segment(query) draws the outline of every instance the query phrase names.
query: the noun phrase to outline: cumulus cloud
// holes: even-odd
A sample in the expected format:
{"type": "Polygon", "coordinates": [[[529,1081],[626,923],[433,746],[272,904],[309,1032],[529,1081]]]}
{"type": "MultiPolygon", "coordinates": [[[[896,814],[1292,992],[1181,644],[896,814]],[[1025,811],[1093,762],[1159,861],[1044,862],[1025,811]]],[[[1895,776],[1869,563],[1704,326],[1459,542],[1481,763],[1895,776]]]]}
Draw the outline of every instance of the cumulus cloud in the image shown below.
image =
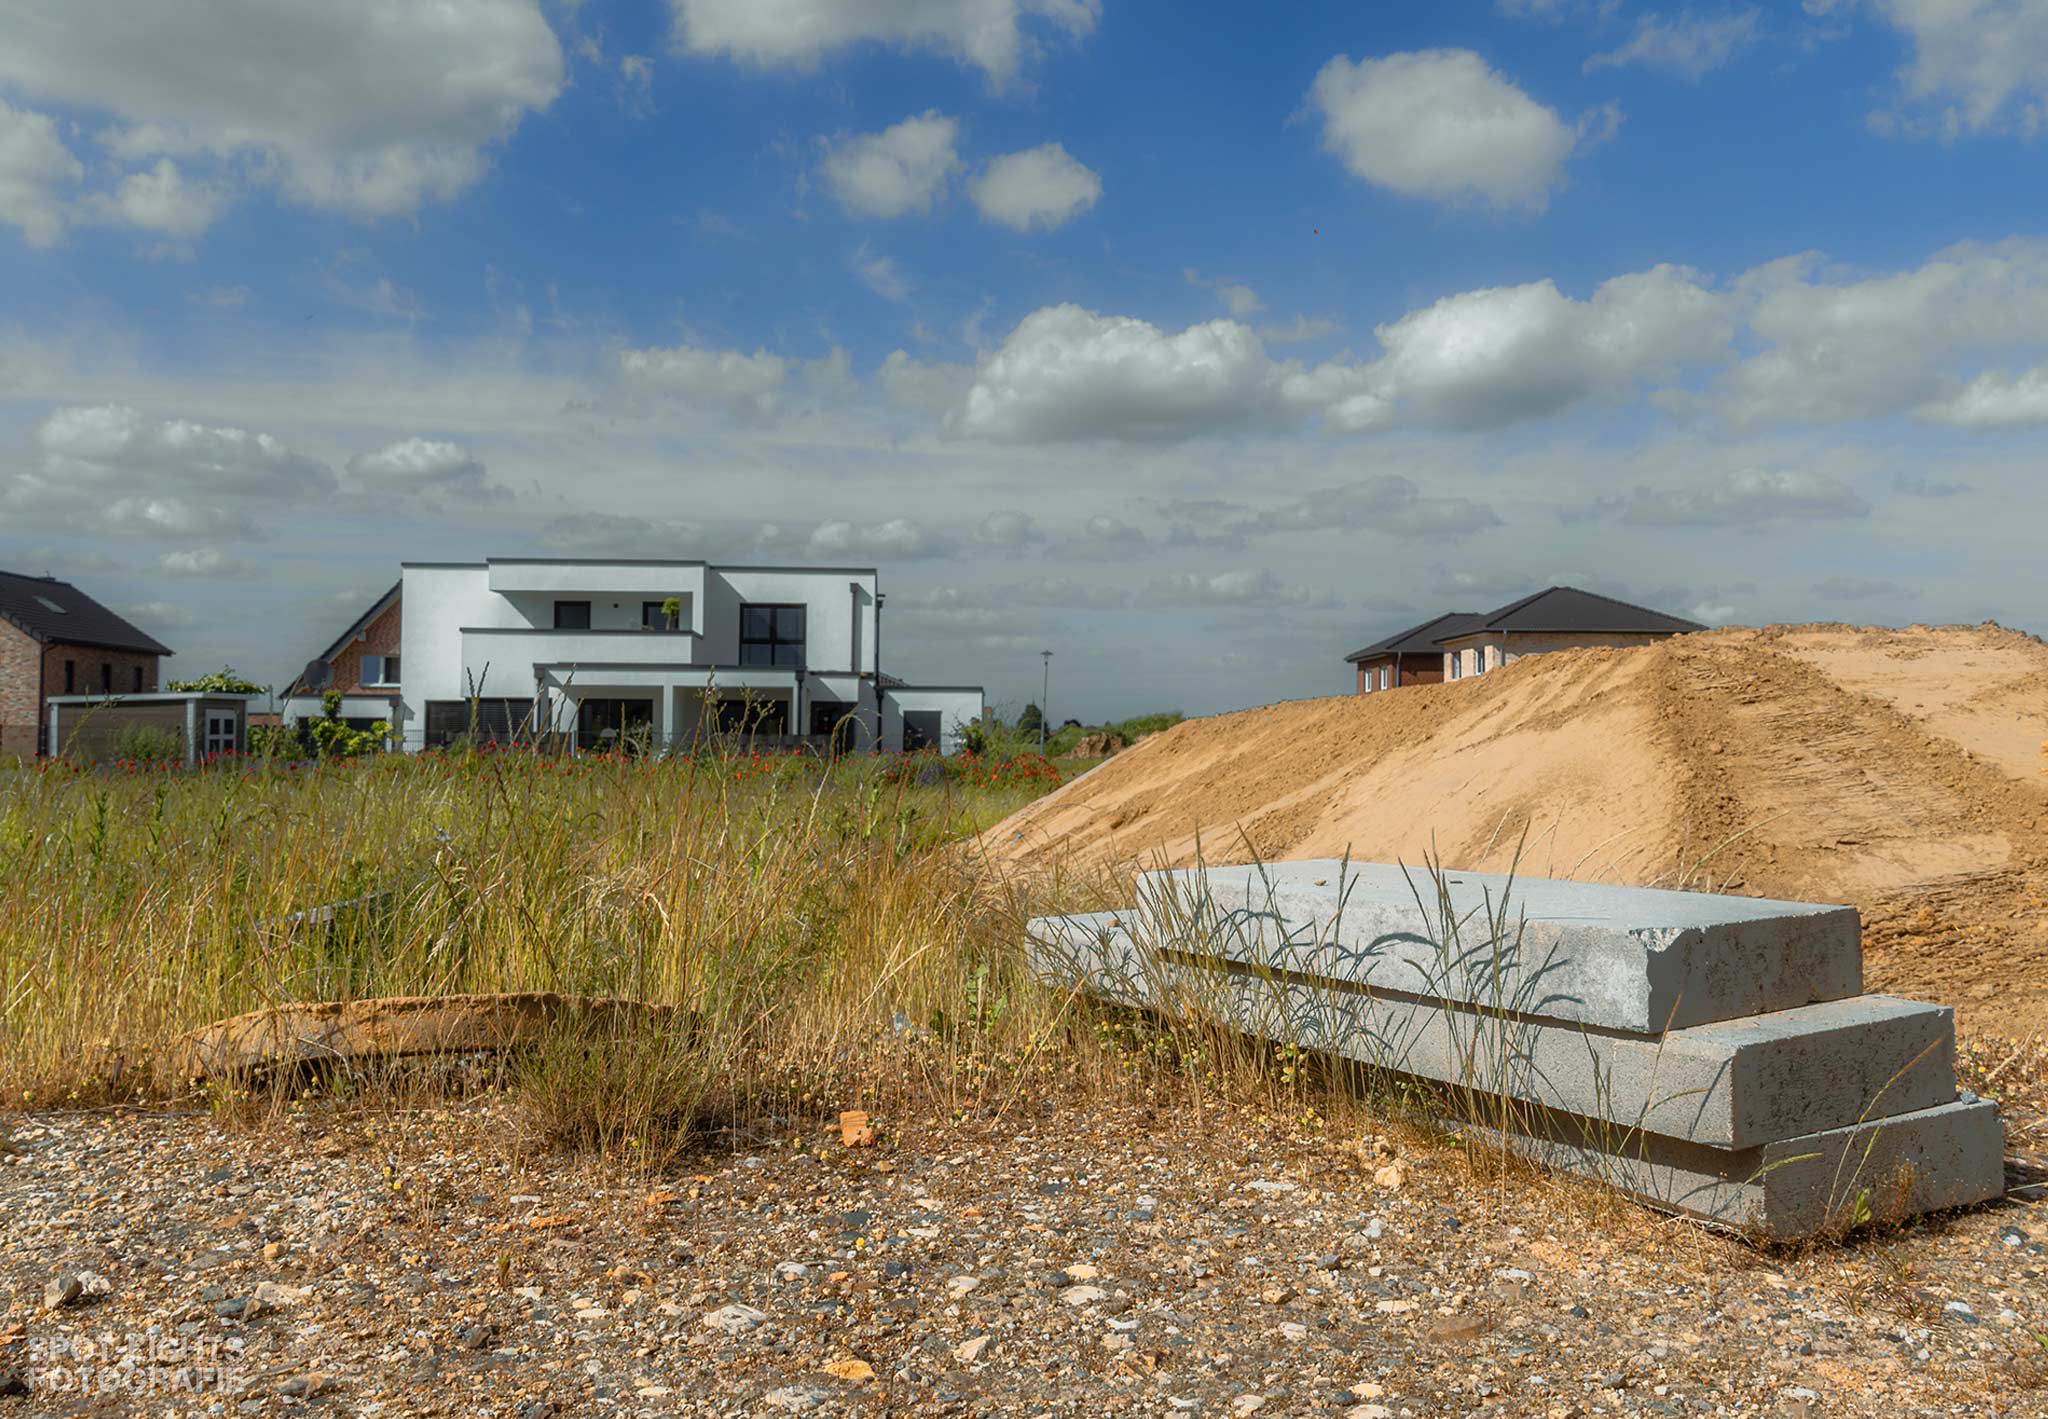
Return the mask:
{"type": "Polygon", "coordinates": [[[57,132],[54,120],[43,114],[19,109],[0,99],[0,222],[15,227],[30,246],[47,248],[61,239],[66,228],[69,199],[66,189],[83,177],[84,169],[57,132]]]}
{"type": "Polygon", "coordinates": [[[893,408],[939,419],[953,412],[964,400],[975,379],[974,367],[962,364],[920,362],[900,348],[887,356],[876,376],[885,401],[893,408]]]}
{"type": "Polygon", "coordinates": [[[1044,542],[1045,536],[1030,513],[1014,509],[999,509],[988,514],[973,530],[972,539],[979,546],[995,550],[1016,551],[1044,542]]]}
{"type": "Polygon", "coordinates": [[[1978,376],[1951,395],[1923,405],[1914,412],[1923,419],[1973,431],[2016,428],[2048,424],[2048,366],[2039,366],[2016,374],[1989,372],[1978,376]]]}
{"type": "MultiPolygon", "coordinates": [[[[802,544],[807,555],[821,559],[910,561],[945,555],[950,549],[945,538],[913,518],[895,518],[875,523],[862,524],[847,520],[827,520],[812,529],[802,544]]],[[[780,527],[763,528],[762,540],[765,545],[778,545],[782,540],[780,527]]]]}
{"type": "Polygon", "coordinates": [[[1898,107],[1872,115],[1872,127],[1884,133],[1930,133],[1949,138],[1981,133],[2016,132],[2028,137],[2039,135],[2048,114],[2048,9],[2036,0],[1873,0],[1874,11],[1907,38],[1911,48],[1911,61],[1901,69],[1898,107]]]}
{"type": "Polygon", "coordinates": [[[827,55],[864,42],[933,50],[979,68],[998,86],[1012,77],[1033,42],[1025,21],[1077,40],[1089,35],[1100,17],[1099,0],[805,0],[671,0],[677,47],[690,52],[716,54],[759,65],[813,68],[827,55]]]}
{"type": "Polygon", "coordinates": [[[1107,514],[1095,514],[1087,518],[1077,527],[1057,538],[1052,545],[1051,554],[1060,560],[1094,562],[1105,562],[1131,558],[1148,551],[1152,542],[1142,530],[1123,519],[1107,514]]]}
{"type": "MultiPolygon", "coordinates": [[[[1717,407],[1736,422],[1830,422],[1887,415],[1928,406],[1941,418],[1942,401],[1952,396],[1951,371],[1958,358],[2038,345],[2048,324],[2048,243],[2017,239],[1991,245],[1968,243],[1947,249],[1915,269],[1874,276],[1830,272],[1813,256],[1789,258],[1750,272],[1738,285],[1750,304],[1749,329],[1764,348],[1732,369],[1713,391],[1717,407]]],[[[1992,383],[1981,391],[1987,409],[2018,397],[1992,383]]]]}
{"type": "Polygon", "coordinates": [[[349,459],[346,466],[364,492],[374,498],[407,500],[444,506],[465,506],[509,498],[509,492],[489,478],[484,464],[457,442],[413,437],[387,444],[376,451],[349,459]]]}
{"type": "Polygon", "coordinates": [[[695,521],[585,513],[556,518],[543,527],[536,540],[542,550],[566,556],[591,557],[649,557],[687,558],[704,556],[708,532],[704,525],[695,521]]]}
{"type": "Polygon", "coordinates": [[[120,404],[62,408],[49,415],[36,430],[34,460],[7,485],[3,500],[22,516],[55,519],[68,526],[95,525],[108,532],[167,538],[229,540],[260,535],[252,513],[306,502],[333,493],[335,477],[323,463],[298,453],[270,434],[182,419],[155,419],[120,404]]]}
{"type": "Polygon", "coordinates": [[[1361,430],[1403,420],[1463,429],[1496,427],[1561,411],[1585,399],[1615,395],[1693,362],[1715,359],[1725,351],[1736,329],[1735,308],[1687,268],[1661,266],[1606,281],[1585,301],[1570,299],[1549,281],[1456,294],[1375,330],[1385,354],[1373,363],[1348,368],[1332,364],[1310,374],[1304,393],[1314,393],[1339,427],[1361,430]]]}
{"type": "Polygon", "coordinates": [[[857,216],[894,219],[911,212],[928,212],[960,163],[955,149],[958,121],[932,110],[922,115],[906,118],[879,133],[849,136],[836,140],[823,140],[822,174],[843,207],[857,216]]]}
{"type": "Polygon", "coordinates": [[[1329,60],[1313,82],[1308,101],[1323,123],[1323,145],[1359,178],[1403,195],[1447,202],[1476,200],[1499,207],[1540,210],[1563,179],[1565,161],[1593,129],[1568,123],[1468,50],[1431,50],[1356,61],[1340,55],[1329,60]]]}
{"type": "Polygon", "coordinates": [[[1616,49],[1592,55],[1584,64],[1585,72],[1634,65],[1665,69],[1695,83],[1707,73],[1730,62],[1736,54],[1760,37],[1760,12],[1754,8],[1702,15],[1686,9],[1675,16],[1649,14],[1639,17],[1631,37],[1616,49]]]}
{"type": "Polygon", "coordinates": [[[850,264],[856,275],[881,299],[900,304],[909,298],[912,288],[910,280],[894,260],[886,256],[875,253],[864,243],[851,255],[850,264]]]}
{"type": "Polygon", "coordinates": [[[165,157],[150,168],[126,175],[111,195],[100,199],[97,207],[106,219],[183,240],[198,236],[213,224],[226,202],[225,194],[218,186],[189,181],[174,162],[165,157]]]}
{"type": "Polygon", "coordinates": [[[386,0],[337,7],[326,0],[218,0],[199,6],[157,4],[147,0],[93,0],[13,23],[0,53],[0,81],[26,97],[96,111],[113,120],[104,138],[114,156],[129,160],[207,155],[276,182],[292,201],[369,218],[412,212],[426,201],[448,199],[474,182],[485,168],[485,149],[509,136],[527,113],[547,108],[563,86],[563,55],[537,0],[444,0],[432,5],[386,0]]]}
{"type": "Polygon", "coordinates": [[[1659,489],[1639,485],[1631,496],[1615,504],[1621,522],[1634,526],[1756,527],[1783,521],[1836,520],[1868,516],[1870,504],[1841,479],[1803,471],[1751,469],[1731,472],[1709,486],[1659,489]]]}
{"type": "Polygon", "coordinates": [[[1021,232],[1055,229],[1094,205],[1103,192],[1099,175],[1069,155],[1062,145],[1055,142],[993,159],[970,185],[970,195],[983,218],[1021,232]]]}
{"type": "Polygon", "coordinates": [[[157,629],[193,629],[205,624],[204,619],[189,607],[162,600],[120,603],[116,608],[124,617],[144,630],[157,629]]]}
{"type": "Polygon", "coordinates": [[[956,422],[963,432],[992,439],[1024,442],[1095,438],[1167,440],[1248,427],[1283,427],[1290,422],[1280,388],[1280,376],[1251,329],[1230,320],[1215,320],[1171,335],[1134,317],[1102,316],[1070,304],[1044,308],[1026,317],[981,365],[956,422]]]}

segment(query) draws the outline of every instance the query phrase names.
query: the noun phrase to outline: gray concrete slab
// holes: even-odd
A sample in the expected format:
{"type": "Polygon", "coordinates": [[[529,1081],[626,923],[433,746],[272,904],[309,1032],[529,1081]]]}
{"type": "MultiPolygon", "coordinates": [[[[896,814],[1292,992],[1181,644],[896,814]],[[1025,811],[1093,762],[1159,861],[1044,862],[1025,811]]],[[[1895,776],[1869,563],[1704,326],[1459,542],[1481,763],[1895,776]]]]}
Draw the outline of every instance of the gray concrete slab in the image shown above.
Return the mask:
{"type": "Polygon", "coordinates": [[[1873,995],[1681,1029],[1653,1039],[1578,1024],[1547,1021],[1155,950],[1137,940],[1117,913],[1031,922],[1031,959],[1042,978],[1128,1005],[1149,1006],[1183,1019],[1197,1012],[1264,1039],[1292,1043],[1433,1081],[1719,1148],[1742,1148],[1950,1102],[1955,1098],[1953,1013],[1943,1007],[1873,995]]]}
{"type": "Polygon", "coordinates": [[[1316,860],[1141,874],[1138,913],[1130,924],[1144,936],[1206,954],[1409,994],[1455,1000],[1545,1018],[1647,1034],[1855,996],[1861,991],[1860,925],[1854,908],[1463,872],[1447,873],[1439,884],[1428,872],[1385,865],[1316,860]]]}
{"type": "MultiPolygon", "coordinates": [[[[1863,1221],[1884,1222],[1987,1201],[2003,1193],[2004,1128],[1993,1103],[1965,1094],[1955,1102],[1894,1117],[1731,1152],[1647,1134],[1624,1138],[1559,1117],[1544,1136],[1506,1136],[1507,1144],[1547,1166],[1594,1178],[1655,1206],[1778,1239],[1796,1239],[1863,1221]]],[[[1476,1129],[1484,1137],[1503,1138],[1497,1130],[1476,1129]]]]}

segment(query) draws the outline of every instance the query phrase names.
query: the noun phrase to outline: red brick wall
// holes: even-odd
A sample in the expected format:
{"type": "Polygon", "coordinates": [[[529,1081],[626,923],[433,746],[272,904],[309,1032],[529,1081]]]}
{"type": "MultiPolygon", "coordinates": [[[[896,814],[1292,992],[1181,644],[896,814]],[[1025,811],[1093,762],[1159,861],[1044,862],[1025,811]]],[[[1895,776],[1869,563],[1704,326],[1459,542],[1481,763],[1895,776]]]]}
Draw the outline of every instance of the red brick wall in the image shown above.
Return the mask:
{"type": "Polygon", "coordinates": [[[364,654],[396,654],[400,653],[402,601],[395,602],[370,623],[359,640],[352,640],[338,651],[334,659],[331,687],[345,694],[362,693],[366,688],[361,681],[361,659],[364,654]]]}
{"type": "Polygon", "coordinates": [[[0,622],[0,754],[28,757],[36,753],[39,727],[44,721],[43,697],[66,693],[65,662],[73,664],[71,693],[94,694],[102,692],[101,665],[109,666],[113,694],[128,694],[136,689],[132,670],[142,668],[141,691],[154,693],[158,688],[158,658],[155,654],[53,643],[44,646],[13,625],[0,622]]]}
{"type": "Polygon", "coordinates": [[[37,679],[39,643],[12,623],[0,621],[0,757],[29,757],[35,753],[37,740],[36,731],[40,702],[37,679]]]}

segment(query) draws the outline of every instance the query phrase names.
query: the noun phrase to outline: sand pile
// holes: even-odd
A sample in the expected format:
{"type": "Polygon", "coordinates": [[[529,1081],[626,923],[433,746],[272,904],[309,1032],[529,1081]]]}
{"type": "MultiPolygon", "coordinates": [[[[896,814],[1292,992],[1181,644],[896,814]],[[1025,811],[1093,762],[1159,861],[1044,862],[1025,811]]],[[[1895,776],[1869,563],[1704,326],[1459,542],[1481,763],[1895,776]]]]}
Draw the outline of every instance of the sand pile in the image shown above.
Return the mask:
{"type": "Polygon", "coordinates": [[[1853,903],[1864,910],[1872,987],[1956,1003],[1968,1024],[2019,1035],[2048,1027],[2048,645],[1991,625],[1891,630],[1804,626],[1719,630],[1634,650],[1588,650],[1531,658],[1476,679],[1373,696],[1304,701],[1185,723],[1148,738],[989,831],[984,847],[1014,869],[1305,856],[1420,862],[1434,850],[1449,867],[1506,871],[1520,844],[1524,873],[1853,903]]]}

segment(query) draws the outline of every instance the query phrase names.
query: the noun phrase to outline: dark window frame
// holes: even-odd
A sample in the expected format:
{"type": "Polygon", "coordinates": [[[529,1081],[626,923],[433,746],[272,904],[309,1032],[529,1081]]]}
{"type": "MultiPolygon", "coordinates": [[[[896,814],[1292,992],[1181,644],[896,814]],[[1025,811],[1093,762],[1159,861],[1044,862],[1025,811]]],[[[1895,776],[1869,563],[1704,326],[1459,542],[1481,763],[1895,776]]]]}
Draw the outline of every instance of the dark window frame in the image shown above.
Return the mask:
{"type": "Polygon", "coordinates": [[[553,630],[591,630],[591,618],[592,604],[590,600],[558,600],[553,601],[553,630]],[[580,624],[565,624],[562,613],[569,608],[579,608],[582,619],[580,624]]]}
{"type": "Polygon", "coordinates": [[[100,692],[104,695],[112,694],[113,678],[113,667],[110,661],[102,661],[100,667],[100,692]]]}
{"type": "Polygon", "coordinates": [[[742,603],[740,607],[738,659],[739,666],[751,668],[791,668],[802,671],[806,666],[808,617],[808,605],[804,603],[742,603]],[[766,637],[749,634],[748,612],[768,612],[769,629],[766,637]],[[797,622],[797,631],[793,637],[783,632],[783,614],[794,612],[797,622]],[[777,651],[784,646],[793,646],[796,653],[794,662],[778,659],[777,651]],[[765,648],[766,658],[752,659],[749,654],[750,648],[765,648]]]}
{"type": "Polygon", "coordinates": [[[69,695],[76,693],[76,661],[67,658],[64,662],[64,694],[69,695]]]}
{"type": "Polygon", "coordinates": [[[681,597],[656,600],[642,600],[642,629],[666,632],[680,632],[684,630],[683,620],[688,608],[688,602],[681,597]],[[667,599],[675,599],[682,603],[676,626],[669,626],[663,607],[667,599]]]}
{"type": "Polygon", "coordinates": [[[144,680],[144,671],[142,666],[136,665],[131,667],[131,693],[142,693],[144,680]]]}

